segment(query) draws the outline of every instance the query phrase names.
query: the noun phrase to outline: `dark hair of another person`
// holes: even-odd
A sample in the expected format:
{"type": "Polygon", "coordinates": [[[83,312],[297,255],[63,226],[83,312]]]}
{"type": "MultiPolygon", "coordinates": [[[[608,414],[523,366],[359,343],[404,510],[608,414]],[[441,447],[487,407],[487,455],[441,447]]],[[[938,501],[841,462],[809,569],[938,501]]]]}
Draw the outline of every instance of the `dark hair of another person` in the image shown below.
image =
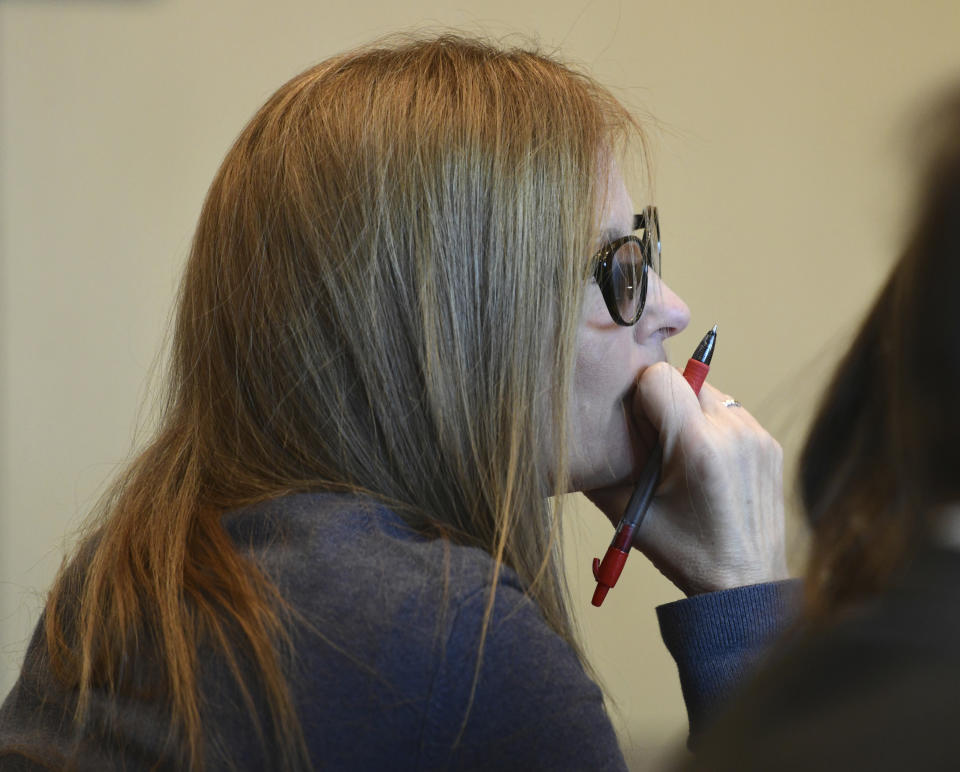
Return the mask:
{"type": "Polygon", "coordinates": [[[922,147],[935,149],[926,162],[916,218],[905,249],[837,371],[823,399],[800,459],[800,489],[813,532],[805,601],[807,621],[816,624],[833,619],[858,602],[881,590],[930,536],[936,515],[943,506],[960,499],[956,444],[960,438],[960,413],[956,408],[960,366],[960,91],[956,91],[933,120],[925,125],[922,147]]]}

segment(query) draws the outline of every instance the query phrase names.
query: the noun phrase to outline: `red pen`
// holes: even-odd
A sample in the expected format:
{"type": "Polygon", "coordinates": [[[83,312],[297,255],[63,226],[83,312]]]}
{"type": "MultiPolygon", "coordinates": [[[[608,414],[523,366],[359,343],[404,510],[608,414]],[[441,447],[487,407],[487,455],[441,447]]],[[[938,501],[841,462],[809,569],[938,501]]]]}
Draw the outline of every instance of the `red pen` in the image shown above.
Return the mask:
{"type": "MultiPolygon", "coordinates": [[[[597,584],[592,600],[594,606],[600,607],[608,592],[617,582],[630,551],[635,533],[642,523],[651,502],[660,478],[663,450],[657,441],[652,449],[602,562],[595,557],[593,561],[593,571],[597,584]]],[[[694,393],[698,394],[707,375],[715,346],[718,326],[714,325],[701,341],[685,368],[683,376],[693,389],[694,393]]]]}

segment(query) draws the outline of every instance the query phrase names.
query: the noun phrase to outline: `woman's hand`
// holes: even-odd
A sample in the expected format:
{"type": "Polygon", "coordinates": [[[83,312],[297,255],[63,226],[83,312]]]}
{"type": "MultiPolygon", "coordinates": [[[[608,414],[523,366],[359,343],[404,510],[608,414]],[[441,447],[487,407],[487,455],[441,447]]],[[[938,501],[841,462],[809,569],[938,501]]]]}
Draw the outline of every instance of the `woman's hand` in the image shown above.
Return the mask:
{"type": "MultiPolygon", "coordinates": [[[[782,476],[782,448],[743,407],[726,407],[721,403],[728,397],[705,382],[698,399],[677,369],[662,361],[647,368],[639,377],[633,408],[638,420],[647,419],[657,431],[664,451],[661,481],[650,509],[633,541],[666,577],[689,595],[786,578],[782,476]]],[[[633,487],[629,485],[586,492],[588,496],[615,524],[619,522],[633,487]]]]}

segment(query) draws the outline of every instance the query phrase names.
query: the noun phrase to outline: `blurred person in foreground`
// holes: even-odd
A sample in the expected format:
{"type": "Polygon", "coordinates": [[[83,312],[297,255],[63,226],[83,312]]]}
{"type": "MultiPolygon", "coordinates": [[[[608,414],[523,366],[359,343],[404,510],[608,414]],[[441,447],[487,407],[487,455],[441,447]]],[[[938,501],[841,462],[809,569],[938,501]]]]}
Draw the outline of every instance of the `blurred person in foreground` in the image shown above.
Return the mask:
{"type": "Polygon", "coordinates": [[[960,93],[958,89],[922,127],[920,147],[927,153],[916,215],[904,217],[907,244],[834,376],[807,439],[800,464],[800,489],[813,534],[802,615],[797,627],[728,712],[708,732],[690,769],[716,770],[954,770],[960,767],[960,514],[960,412],[957,405],[960,380],[960,93]]]}

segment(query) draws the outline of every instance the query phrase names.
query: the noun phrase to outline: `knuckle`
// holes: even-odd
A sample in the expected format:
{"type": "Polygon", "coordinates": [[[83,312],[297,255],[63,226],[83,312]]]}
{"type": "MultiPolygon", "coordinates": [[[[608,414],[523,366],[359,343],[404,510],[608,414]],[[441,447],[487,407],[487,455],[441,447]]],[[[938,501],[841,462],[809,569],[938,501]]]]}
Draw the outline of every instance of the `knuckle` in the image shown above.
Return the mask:
{"type": "Polygon", "coordinates": [[[774,457],[782,457],[783,452],[782,447],[778,441],[770,434],[766,431],[761,429],[759,433],[759,447],[765,453],[774,457]]]}
{"type": "Polygon", "coordinates": [[[714,469],[720,464],[724,455],[718,447],[710,443],[698,443],[689,448],[686,454],[686,463],[688,470],[694,474],[701,476],[714,469]]]}

